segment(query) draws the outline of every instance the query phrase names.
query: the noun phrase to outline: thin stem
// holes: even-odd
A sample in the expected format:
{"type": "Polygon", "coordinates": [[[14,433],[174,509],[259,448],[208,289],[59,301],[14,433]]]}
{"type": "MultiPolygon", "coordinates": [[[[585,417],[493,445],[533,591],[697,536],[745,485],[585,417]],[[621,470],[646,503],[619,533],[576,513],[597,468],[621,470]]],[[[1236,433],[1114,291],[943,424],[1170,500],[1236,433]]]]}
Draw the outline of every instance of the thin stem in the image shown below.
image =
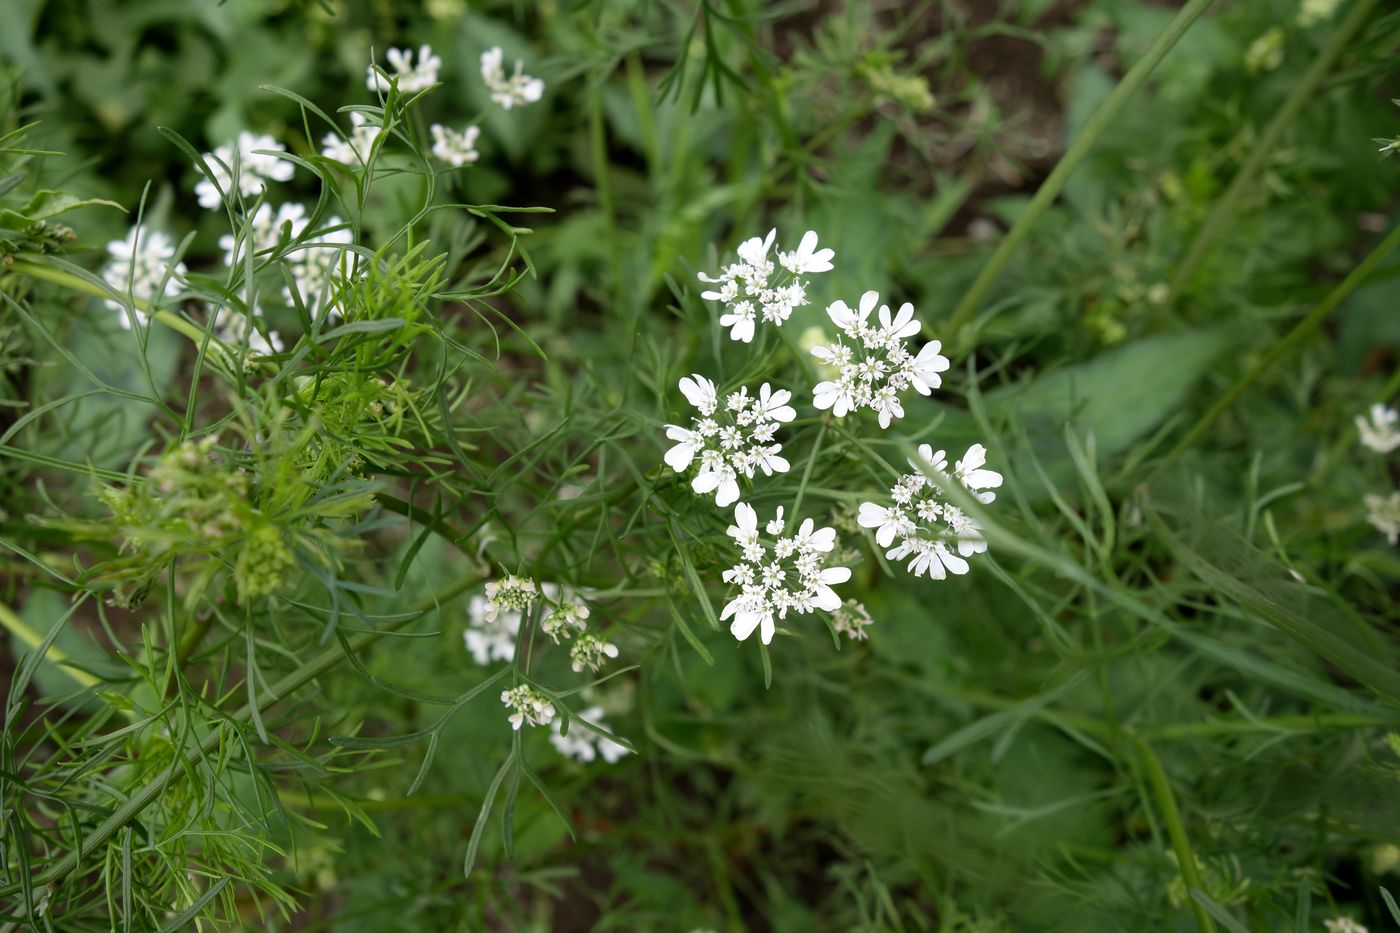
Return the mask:
{"type": "MultiPolygon", "coordinates": [[[[36,649],[43,643],[45,636],[30,626],[16,613],[0,602],[0,625],[7,629],[30,649],[36,649]]],[[[93,688],[102,683],[100,679],[84,670],[69,665],[70,657],[65,650],[51,643],[44,657],[84,688],[93,688]]]]}
{"type": "Polygon", "coordinates": [[[1147,743],[1139,740],[1136,744],[1142,764],[1166,826],[1177,859],[1179,872],[1186,887],[1198,928],[1204,933],[1214,933],[1216,928],[1214,922],[1197,900],[1189,895],[1191,889],[1203,890],[1195,859],[1169,782],[1160,761],[1147,743]]]}
{"type": "Polygon", "coordinates": [[[1227,190],[1215,203],[1187,251],[1171,282],[1168,300],[1161,303],[1156,314],[1160,314],[1172,306],[1195,274],[1227,220],[1268,159],[1277,152],[1278,143],[1304,105],[1316,92],[1353,37],[1365,23],[1377,0],[1358,0],[1258,140],[1248,159],[1236,174],[1227,190]]]}
{"type": "Polygon", "coordinates": [[[1014,252],[1040,217],[1050,206],[1063,188],[1078,165],[1089,153],[1097,139],[1168,52],[1214,0],[1190,0],[1092,115],[1001,243],[953,312],[944,330],[950,343],[978,309],[1014,252]]]}
{"type": "Polygon", "coordinates": [[[1200,418],[1193,427],[1161,461],[1158,468],[1171,462],[1200,438],[1219,415],[1228,408],[1281,357],[1316,329],[1325,318],[1341,304],[1400,243],[1400,225],[1397,226],[1375,249],[1304,318],[1273,346],[1271,350],[1200,418]]]}

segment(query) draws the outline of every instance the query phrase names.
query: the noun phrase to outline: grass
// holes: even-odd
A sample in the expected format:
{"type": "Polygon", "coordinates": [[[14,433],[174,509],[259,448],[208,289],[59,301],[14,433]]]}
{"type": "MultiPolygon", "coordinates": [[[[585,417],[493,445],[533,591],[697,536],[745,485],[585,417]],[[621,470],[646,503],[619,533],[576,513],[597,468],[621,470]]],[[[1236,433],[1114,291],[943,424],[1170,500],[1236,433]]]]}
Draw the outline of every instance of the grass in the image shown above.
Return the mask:
{"type": "Polygon", "coordinates": [[[1365,505],[1396,487],[1396,460],[1360,446],[1352,417],[1397,397],[1395,162],[1375,152],[1395,131],[1400,15],[1365,0],[1318,12],[1281,0],[1255,4],[1036,3],[563,5],[538,11],[507,3],[216,5],[202,8],[51,0],[0,40],[0,623],[9,634],[0,784],[0,929],[433,929],[1320,930],[1342,918],[1388,930],[1400,863],[1399,560],[1365,505]],[[868,640],[851,639],[824,612],[785,615],[771,644],[729,634],[734,515],[665,464],[666,428],[694,414],[677,381],[698,372],[720,389],[791,388],[796,417],[777,431],[790,470],[739,481],[744,503],[837,530],[827,565],[852,569],[836,592],[869,610],[868,640]],[[869,291],[913,307],[952,364],[929,399],[908,392],[889,431],[867,410],[838,418],[811,405],[827,304],[869,291]],[[981,526],[988,550],[943,582],[913,577],[857,521],[926,442],[956,461],[976,442],[1005,479],[991,503],[952,483],[944,496],[981,526]],[[811,228],[836,252],[832,271],[805,275],[809,304],[733,343],[696,273],[718,273],[741,241],[772,228],[787,251],[811,228]],[[618,649],[596,670],[576,660],[545,598],[513,617],[515,650],[475,663],[486,584],[515,573],[563,587],[547,600],[587,605],[586,628],[618,649]],[[244,129],[274,136],[294,177],[203,211],[191,196],[216,147],[244,129]],[[102,249],[140,219],[188,270],[165,298],[125,289],[102,249]],[[435,89],[366,91],[368,63],[427,42],[443,60],[435,89]],[[477,64],[492,45],[547,84],[543,100],[505,109],[490,101],[477,64]],[[478,160],[454,169],[432,154],[431,125],[481,126],[478,160]],[[499,692],[526,684],[569,730],[510,726],[499,692]],[[347,136],[346,107],[381,131],[352,166],[323,156],[323,136],[347,136]],[[269,233],[256,211],[294,202],[305,219],[269,233]],[[579,762],[558,748],[584,739],[628,754],[579,762]],[[338,270],[311,290],[304,270],[326,254],[338,270]]]}

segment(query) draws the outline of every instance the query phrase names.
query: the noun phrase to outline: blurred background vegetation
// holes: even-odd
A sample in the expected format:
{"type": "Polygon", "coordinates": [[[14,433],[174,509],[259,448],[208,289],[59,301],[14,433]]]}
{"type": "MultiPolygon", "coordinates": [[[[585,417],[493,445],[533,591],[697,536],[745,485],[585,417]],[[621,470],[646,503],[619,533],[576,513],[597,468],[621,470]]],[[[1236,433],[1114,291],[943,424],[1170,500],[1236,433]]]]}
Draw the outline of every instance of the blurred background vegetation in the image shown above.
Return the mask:
{"type": "MultiPolygon", "coordinates": [[[[454,717],[416,794],[405,797],[424,748],[402,744],[283,799],[286,814],[260,828],[285,855],[265,856],[271,881],[299,892],[287,921],[242,887],[235,908],[247,928],[366,930],[506,929],[1311,930],[1340,915],[1390,929],[1381,887],[1400,890],[1400,765],[1396,623],[1400,557],[1365,521],[1359,499],[1396,478],[1357,448],[1351,416],[1397,395],[1397,261],[1390,259],[1183,452],[1172,446],[1395,226],[1400,167],[1371,140],[1400,134],[1400,11],[1366,0],[1220,2],[1188,31],[1099,140],[954,342],[958,389],[905,424],[910,438],[995,436],[1009,487],[998,512],[1017,542],[969,576],[937,584],[860,571],[871,639],[835,650],[817,631],[775,649],[770,690],[757,656],[685,609],[716,664],[687,648],[662,602],[619,612],[652,664],[599,695],[612,726],[641,749],[614,765],[557,759],[539,735],[536,764],[577,835],[533,792],[515,800],[513,850],[493,825],[470,878],[461,857],[508,739],[500,708],[489,698],[454,717]],[[1188,835],[1195,866],[1180,865],[1176,827],[1188,835]],[[1208,248],[1190,257],[1201,230],[1219,223],[1208,248]]],[[[299,156],[315,154],[325,130],[275,84],[325,109],[373,103],[364,68],[389,47],[429,44],[443,58],[442,85],[417,107],[425,122],[481,122],[480,163],[443,179],[437,202],[548,207],[521,242],[534,269],[497,307],[547,353],[541,362],[509,328],[480,390],[499,402],[476,421],[488,454],[493,432],[533,439],[568,414],[573,438],[524,472],[539,498],[608,430],[644,430],[656,453],[677,368],[714,350],[693,279],[742,236],[814,228],[839,259],[822,286],[850,300],[867,288],[916,306],[934,337],[1092,112],[1177,13],[1172,4],[1129,0],[874,2],[256,2],[252,0],[6,0],[0,35],[10,125],[39,120],[29,144],[56,151],[27,182],[122,204],[72,213],[73,260],[95,269],[142,201],[153,224],[187,234],[190,268],[217,264],[228,218],[192,208],[196,171],[162,126],[205,152],[245,129],[273,134],[299,156]],[[508,113],[488,107],[477,59],[496,44],[548,84],[542,103],[508,113]]],[[[500,264],[510,246],[478,217],[451,210],[420,217],[422,178],[409,172],[382,178],[355,221],[367,242],[387,243],[409,224],[457,267],[500,264]]],[[[29,451],[121,472],[152,438],[143,408],[108,399],[85,404],[29,451]]],[[[391,638],[365,655],[366,671],[425,694],[455,694],[481,677],[460,647],[461,610],[429,617],[444,638],[391,638]]],[[[437,715],[344,667],[320,679],[316,703],[333,735],[367,722],[377,734],[413,733],[437,715]]],[[[72,353],[118,385],[126,385],[110,312],[40,288],[31,300],[72,353]]],[[[7,426],[71,375],[11,319],[0,319],[7,426]]],[[[8,537],[51,497],[75,509],[87,486],[32,457],[0,460],[0,503],[8,537]]],[[[413,602],[476,566],[439,539],[410,536],[364,558],[386,580],[411,545],[413,602]]],[[[0,567],[1,601],[41,632],[66,611],[62,590],[13,559],[0,567]]],[[[115,678],[92,618],[57,643],[115,678]]],[[[178,380],[175,335],[155,329],[151,343],[168,348],[158,380],[178,380]]],[[[278,190],[311,203],[321,186],[305,171],[278,190]]],[[[29,688],[36,699],[72,689],[47,667],[29,688]]],[[[139,633],[139,618],[110,609],[119,631],[139,633]]],[[[29,650],[16,635],[7,648],[11,667],[29,650]]],[[[601,507],[641,509],[636,491],[601,507]]],[[[815,303],[795,329],[823,323],[815,303]]]]}

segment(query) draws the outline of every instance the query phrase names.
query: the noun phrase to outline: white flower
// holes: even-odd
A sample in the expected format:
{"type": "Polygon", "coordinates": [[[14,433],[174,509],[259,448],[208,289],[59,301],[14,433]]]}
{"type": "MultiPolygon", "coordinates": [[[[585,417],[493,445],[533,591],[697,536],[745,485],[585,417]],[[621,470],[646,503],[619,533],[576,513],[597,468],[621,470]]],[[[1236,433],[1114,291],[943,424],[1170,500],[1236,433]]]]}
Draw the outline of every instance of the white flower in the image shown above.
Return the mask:
{"type": "Polygon", "coordinates": [[[333,132],[327,133],[323,139],[322,155],[326,157],[347,165],[363,164],[367,162],[375,142],[382,132],[382,126],[368,123],[366,116],[358,111],[351,111],[349,117],[352,127],[349,137],[342,137],[339,133],[333,132]]]}
{"type": "Polygon", "coordinates": [[[503,66],[503,53],[501,47],[494,47],[483,52],[480,59],[482,79],[490,93],[491,100],[507,110],[517,106],[540,101],[545,88],[544,82],[540,79],[523,74],[523,62],[517,58],[514,75],[506,76],[503,66]]]}
{"type": "Polygon", "coordinates": [[[201,179],[195,187],[198,203],[202,208],[213,209],[220,207],[225,197],[232,198],[236,192],[246,198],[256,197],[265,188],[265,181],[288,181],[294,173],[293,165],[275,156],[261,153],[256,150],[285,151],[285,147],[269,135],[257,135],[245,131],[239,133],[234,144],[226,144],[203,156],[210,176],[201,179]]]}
{"type": "Polygon", "coordinates": [[[916,472],[902,476],[890,490],[891,506],[866,501],[860,505],[857,520],[861,527],[874,529],[877,546],[887,549],[886,558],[896,561],[908,560],[907,569],[916,576],[926,575],[941,580],[948,574],[964,575],[970,569],[965,557],[986,551],[986,543],[977,524],[961,510],[946,501],[939,481],[926,476],[925,472],[940,475],[942,483],[957,482],[983,504],[992,502],[1003,479],[1001,474],[985,468],[986,450],[980,443],[972,445],[948,475],[946,452],[924,444],[918,448],[920,461],[909,460],[916,472]]]}
{"type": "Polygon", "coordinates": [[[1384,534],[1391,545],[1400,543],[1400,489],[1386,497],[1374,494],[1368,494],[1363,497],[1367,512],[1367,521],[1384,534]]]}
{"type": "Polygon", "coordinates": [[[777,275],[775,266],[768,256],[777,235],[775,228],[764,237],[749,238],[737,247],[739,262],[725,266],[718,278],[699,272],[698,280],[714,287],[700,293],[703,300],[721,302],[726,309],[719,319],[720,326],[730,329],[730,339],[747,343],[753,341],[758,321],[781,326],[796,309],[807,304],[807,284],[800,275],[829,271],[834,251],[828,248],[817,250],[817,233],[808,230],[795,252],[778,252],[778,263],[786,274],[777,275]]]}
{"type": "Polygon", "coordinates": [[[265,324],[261,329],[253,324],[253,319],[256,315],[257,307],[250,307],[248,313],[242,313],[227,305],[219,308],[215,316],[214,325],[216,336],[226,343],[239,347],[246,346],[252,355],[265,357],[284,352],[284,341],[276,331],[267,330],[265,324]]]}
{"type": "Polygon", "coordinates": [[[515,647],[523,615],[518,611],[498,611],[492,621],[486,622],[487,600],[480,594],[474,594],[469,601],[468,608],[469,625],[464,631],[464,645],[478,665],[486,666],[496,661],[512,661],[515,653],[515,647]]]}
{"type": "MultiPolygon", "coordinates": [[[[590,609],[570,596],[549,607],[541,619],[541,629],[556,645],[561,637],[568,639],[578,632],[586,630],[590,609]]],[[[546,590],[547,596],[550,583],[541,588],[546,590]]]]}
{"type": "Polygon", "coordinates": [[[247,237],[241,242],[233,233],[222,235],[218,244],[225,254],[224,259],[225,265],[231,266],[240,259],[239,247],[243,251],[242,255],[262,253],[277,246],[285,228],[288,239],[294,239],[302,233],[307,224],[304,205],[296,203],[286,203],[279,206],[275,212],[269,203],[261,203],[248,221],[247,237]]]}
{"type": "Polygon", "coordinates": [[[930,341],[916,354],[910,354],[904,345],[905,339],[916,335],[921,327],[911,304],[905,303],[893,317],[888,306],[879,306],[878,327],[868,322],[880,299],[877,291],[866,291],[855,310],[839,299],[827,308],[828,316],[852,343],[848,344],[839,337],[836,343],[813,347],[810,352],[823,365],[834,371],[833,378],[818,383],[813,390],[815,407],[841,417],[863,406],[875,411],[883,429],[905,414],[898,394],[910,387],[925,397],[941,384],[941,375],[951,364],[941,353],[940,341],[930,341]]]}
{"type": "Polygon", "coordinates": [[[779,252],[779,264],[794,275],[831,271],[833,267],[831,261],[835,256],[834,250],[826,248],[817,251],[818,234],[809,230],[804,235],[796,252],[779,252]]]}
{"type": "MultiPolygon", "coordinates": [[[[353,232],[344,226],[339,217],[333,216],[326,219],[326,227],[298,245],[287,256],[297,294],[312,317],[318,317],[322,309],[336,303],[337,294],[344,285],[349,271],[346,267],[353,253],[343,248],[353,242],[353,232]]],[[[283,287],[283,297],[290,306],[297,302],[290,288],[283,287]]]]}
{"type": "Polygon", "coordinates": [[[1359,415],[1355,417],[1354,422],[1358,430],[1362,444],[1375,452],[1386,454],[1400,447],[1400,412],[1379,403],[1372,405],[1369,411],[1369,419],[1359,415]]]}
{"type": "MultiPolygon", "coordinates": [[[[581,762],[590,763],[600,756],[610,765],[629,753],[627,748],[576,723],[565,736],[562,731],[563,722],[556,719],[552,724],[551,744],[561,755],[574,758],[581,762]]],[[[602,721],[603,711],[598,705],[582,710],[575,718],[584,719],[600,730],[608,732],[602,721]]]]}
{"type": "Polygon", "coordinates": [[[582,672],[585,668],[596,672],[610,659],[618,658],[619,652],[618,647],[590,632],[583,632],[577,639],[570,650],[571,666],[576,673],[582,672]]]}
{"type": "Polygon", "coordinates": [[[485,586],[486,599],[483,618],[487,622],[495,622],[502,609],[524,614],[539,594],[535,582],[531,579],[509,574],[503,581],[489,581],[485,586]]]}
{"type": "Polygon", "coordinates": [[[460,167],[478,160],[479,154],[474,145],[480,133],[480,129],[472,124],[459,133],[440,124],[434,124],[429,128],[434,141],[432,152],[435,157],[455,167],[460,167]]]}
{"type": "MultiPolygon", "coordinates": [[[[388,78],[396,79],[400,92],[411,94],[428,89],[437,82],[438,72],[442,64],[441,59],[433,53],[431,47],[425,44],[418,50],[418,64],[413,66],[413,50],[390,48],[386,55],[393,70],[388,72],[388,78]]],[[[391,83],[371,64],[367,69],[367,88],[372,91],[388,92],[391,83]]]]}
{"type": "Polygon", "coordinates": [[[1308,28],[1318,23],[1331,18],[1340,4],[1341,0],[1302,0],[1296,19],[1297,24],[1302,28],[1308,28]]]}
{"type": "Polygon", "coordinates": [[[514,730],[518,731],[525,724],[532,726],[547,725],[554,719],[556,711],[552,703],[532,687],[523,684],[501,692],[501,703],[514,712],[508,718],[514,730]]]}
{"type": "Polygon", "coordinates": [[[873,620],[866,608],[860,603],[853,599],[847,599],[841,607],[832,613],[831,622],[835,631],[855,641],[862,641],[867,639],[866,627],[873,624],[873,620]]]}
{"type": "MultiPolygon", "coordinates": [[[[833,612],[841,607],[841,600],[830,587],[850,579],[851,571],[844,567],[824,567],[825,556],[835,547],[835,531],[831,528],[816,529],[812,518],[805,519],[793,537],[776,537],[770,549],[759,537],[757,514],[751,506],[741,502],[735,508],[735,523],[726,530],[741,551],[741,561],[723,573],[724,582],[741,587],[741,592],[727,603],[720,616],[722,621],[732,618],[730,633],[738,640],[745,640],[757,629],[764,645],[770,644],[776,629],[776,620],[785,618],[788,612],[804,614],[819,610],[833,612]]],[[[771,536],[773,527],[783,527],[782,512],[779,508],[777,518],[764,527],[771,536]]]]}
{"type": "Polygon", "coordinates": [[[1368,928],[1353,919],[1344,917],[1324,920],[1324,926],[1328,933],[1368,933],[1368,928]]]}
{"type": "Polygon", "coordinates": [[[746,386],[729,396],[721,413],[717,390],[713,382],[698,374],[680,379],[680,390],[697,412],[689,427],[667,424],[666,437],[675,443],[664,455],[665,463],[678,474],[686,472],[698,455],[701,467],[692,481],[692,490],[701,495],[714,493],[719,507],[731,506],[739,497],[739,475],[751,479],[759,469],[766,475],[788,471],[791,465],[781,454],[781,444],[774,440],[778,426],[793,420],[797,411],[788,404],[792,394],[787,390],[772,390],[768,382],[762,385],[756,398],[750,397],[746,386]]]}
{"type": "MultiPolygon", "coordinates": [[[[154,304],[164,297],[172,297],[179,293],[186,270],[184,263],[172,263],[176,253],[176,246],[166,234],[133,226],[125,239],[110,241],[107,246],[110,259],[102,273],[104,280],[118,293],[148,304],[154,304]]],[[[110,308],[122,312],[127,308],[124,302],[108,299],[104,303],[110,308]]],[[[132,323],[125,313],[118,313],[118,320],[123,328],[130,329],[132,323]]],[[[144,321],[148,315],[143,309],[133,308],[138,318],[144,321]]]]}

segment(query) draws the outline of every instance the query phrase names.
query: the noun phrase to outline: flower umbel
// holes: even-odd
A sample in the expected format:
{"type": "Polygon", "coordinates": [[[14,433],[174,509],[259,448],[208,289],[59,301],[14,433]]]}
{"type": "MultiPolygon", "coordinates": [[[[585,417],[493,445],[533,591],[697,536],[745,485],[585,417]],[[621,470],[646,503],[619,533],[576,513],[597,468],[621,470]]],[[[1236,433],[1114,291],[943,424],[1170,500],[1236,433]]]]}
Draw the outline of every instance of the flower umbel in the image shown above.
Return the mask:
{"type": "Polygon", "coordinates": [[[440,124],[434,124],[429,128],[434,141],[432,151],[434,156],[454,167],[458,167],[478,161],[479,153],[473,146],[480,133],[479,127],[472,125],[458,132],[440,124]]]}
{"type": "Polygon", "coordinates": [[[927,343],[913,355],[904,347],[904,340],[917,334],[922,329],[911,304],[905,302],[893,317],[887,304],[879,307],[878,326],[871,325],[869,318],[879,301],[878,292],[866,291],[855,310],[838,300],[827,308],[828,316],[852,343],[848,344],[839,337],[836,343],[815,347],[811,352],[820,362],[835,369],[838,374],[835,379],[821,382],[814,387],[814,406],[840,417],[863,406],[877,412],[881,428],[888,428],[894,419],[905,414],[898,394],[911,387],[925,397],[941,384],[941,373],[950,368],[949,360],[940,354],[941,342],[936,340],[927,343]]]}
{"type": "Polygon", "coordinates": [[[570,651],[571,667],[577,674],[586,669],[597,672],[608,660],[618,658],[619,651],[616,646],[592,633],[586,631],[579,635],[570,651]]]}
{"type": "Polygon", "coordinates": [[[873,620],[864,605],[853,599],[847,599],[842,606],[832,613],[831,622],[833,627],[836,632],[854,641],[863,641],[867,639],[866,627],[873,624],[873,620]]]}
{"type": "Polygon", "coordinates": [[[1386,497],[1376,494],[1365,494],[1364,501],[1367,511],[1367,521],[1383,534],[1391,545],[1400,543],[1400,489],[1386,497]]]}
{"type": "Polygon", "coordinates": [[[1357,414],[1354,420],[1362,445],[1376,452],[1384,454],[1389,453],[1400,447],[1400,412],[1378,403],[1371,406],[1367,418],[1357,414]]]}
{"type": "Polygon", "coordinates": [[[372,64],[367,67],[367,88],[372,91],[388,92],[390,85],[389,78],[396,78],[400,92],[411,94],[427,89],[437,82],[438,73],[443,61],[433,53],[430,46],[424,44],[418,51],[418,65],[413,64],[413,50],[392,48],[387,51],[386,56],[393,70],[385,69],[388,74],[387,78],[372,64]]]}
{"type": "MultiPolygon", "coordinates": [[[[586,763],[593,762],[599,755],[610,765],[629,753],[627,748],[575,723],[566,736],[562,731],[562,721],[557,719],[552,724],[551,744],[562,755],[586,763]]],[[[602,720],[603,710],[601,706],[593,706],[581,711],[573,718],[586,720],[598,729],[607,732],[602,720]]]]}
{"type": "Polygon", "coordinates": [[[729,395],[721,408],[715,383],[697,374],[680,379],[679,388],[697,412],[688,428],[673,424],[667,424],[667,438],[677,443],[665,455],[665,463],[678,473],[685,472],[696,457],[700,457],[700,471],[692,481],[692,490],[701,495],[715,492],[717,506],[728,507],[739,498],[738,475],[753,479],[757,469],[768,475],[789,471],[790,463],[780,455],[782,447],[775,439],[778,426],[796,419],[796,411],[788,403],[792,394],[787,390],[773,391],[766,382],[752,398],[745,387],[729,395]]]}
{"type": "Polygon", "coordinates": [[[552,721],[556,713],[555,708],[551,702],[529,685],[523,684],[501,692],[501,701],[512,713],[508,718],[514,730],[518,731],[522,725],[538,726],[547,725],[552,721]]]}
{"type": "Polygon", "coordinates": [[[246,198],[256,197],[263,189],[266,181],[288,181],[294,173],[293,165],[274,156],[256,150],[284,152],[286,148],[269,135],[257,135],[245,131],[238,134],[235,143],[219,146],[211,153],[204,153],[204,161],[210,176],[201,179],[194,187],[199,205],[207,209],[217,209],[226,197],[233,197],[236,179],[237,193],[246,198]]]}
{"type": "MultiPolygon", "coordinates": [[[[145,303],[154,303],[163,297],[172,297],[179,292],[186,269],[183,263],[172,263],[177,249],[166,234],[133,226],[124,240],[115,240],[108,243],[107,250],[111,258],[102,273],[104,280],[118,292],[145,303]]],[[[123,302],[107,299],[104,304],[115,310],[122,311],[127,307],[123,302]]],[[[126,313],[119,313],[118,318],[123,328],[130,329],[131,323],[126,313]]],[[[134,308],[138,318],[144,321],[146,314],[140,308],[134,308]]]]}
{"type": "Polygon", "coordinates": [[[543,94],[545,87],[543,80],[523,73],[523,61],[517,58],[514,74],[507,77],[503,65],[503,50],[499,47],[493,47],[483,52],[480,59],[482,79],[490,93],[491,100],[506,110],[539,101],[543,94]]]}
{"type": "Polygon", "coordinates": [[[956,481],[982,503],[991,503],[1003,479],[1001,474],[984,468],[987,450],[980,444],[973,444],[949,475],[945,450],[934,451],[925,443],[917,449],[922,462],[909,461],[915,472],[901,476],[889,493],[894,503],[888,507],[872,502],[862,503],[858,517],[861,527],[874,528],[877,545],[887,549],[886,558],[897,561],[909,557],[908,570],[916,576],[927,575],[933,579],[945,579],[947,573],[964,574],[970,569],[965,557],[986,551],[986,543],[977,524],[960,509],[944,500],[943,484],[956,481]],[[942,484],[926,475],[925,471],[945,477],[942,484]]]}
{"type": "Polygon", "coordinates": [[[768,257],[777,233],[774,228],[763,238],[755,237],[741,243],[737,249],[738,262],[725,266],[717,278],[700,272],[698,279],[715,287],[701,293],[701,299],[722,302],[726,310],[719,320],[721,326],[730,328],[730,339],[747,343],[753,340],[756,322],[761,321],[780,326],[789,318],[794,310],[807,304],[807,282],[800,276],[832,270],[834,252],[831,248],[818,249],[816,231],[806,231],[796,251],[777,252],[777,265],[768,257]]]}
{"type": "Polygon", "coordinates": [[[487,622],[495,622],[502,609],[522,614],[528,611],[538,594],[536,584],[532,579],[510,574],[504,580],[487,582],[485,586],[485,599],[483,619],[487,622]]]}
{"type": "Polygon", "coordinates": [[[782,536],[786,526],[781,506],[775,518],[764,525],[764,532],[774,538],[770,546],[761,540],[756,511],[745,502],[735,506],[735,523],[726,530],[742,552],[741,561],[722,574],[724,582],[741,587],[741,592],[727,603],[720,616],[721,620],[733,619],[729,629],[737,640],[745,640],[758,628],[762,644],[769,645],[776,630],[776,619],[786,618],[787,613],[805,614],[817,610],[832,612],[841,607],[841,600],[830,587],[850,579],[851,571],[844,567],[825,567],[824,563],[836,543],[835,530],[829,527],[816,529],[813,519],[806,518],[793,536],[782,536]]]}
{"type": "Polygon", "coordinates": [[[487,598],[480,594],[474,594],[468,602],[467,612],[469,623],[464,632],[464,645],[477,665],[486,666],[498,660],[508,662],[514,659],[516,641],[522,620],[522,612],[498,609],[493,620],[487,621],[487,598]]]}
{"type": "Polygon", "coordinates": [[[365,115],[357,111],[351,111],[349,117],[352,127],[349,137],[342,137],[339,133],[333,132],[327,133],[323,138],[321,154],[325,157],[350,166],[367,163],[373,146],[382,131],[382,126],[368,123],[365,115]]]}

